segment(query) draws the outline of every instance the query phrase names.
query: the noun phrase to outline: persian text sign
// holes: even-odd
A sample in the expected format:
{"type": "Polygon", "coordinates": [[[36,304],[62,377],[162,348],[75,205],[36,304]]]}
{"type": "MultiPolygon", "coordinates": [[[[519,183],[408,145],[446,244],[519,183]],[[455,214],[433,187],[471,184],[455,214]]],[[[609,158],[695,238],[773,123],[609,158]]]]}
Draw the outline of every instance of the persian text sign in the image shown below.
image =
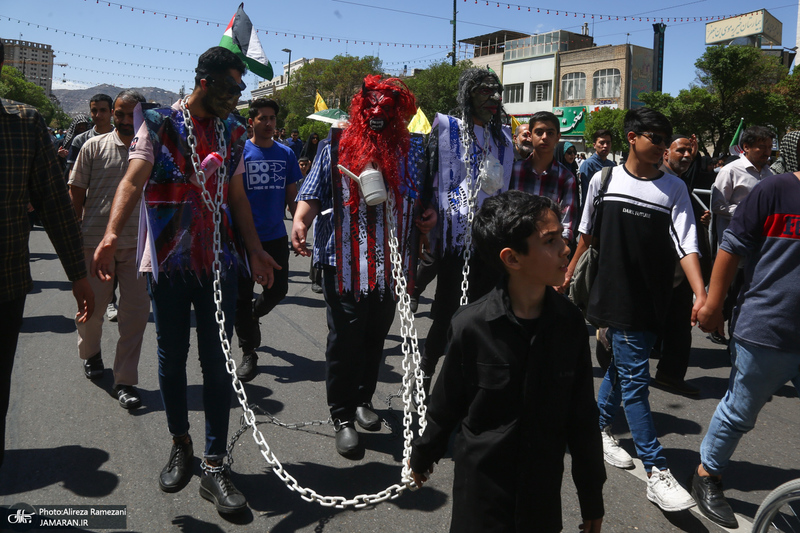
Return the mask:
{"type": "Polygon", "coordinates": [[[760,35],[766,42],[780,46],[782,38],[782,23],[763,8],[757,11],[717,21],[706,23],[706,45],[729,42],[735,38],[760,35]]]}

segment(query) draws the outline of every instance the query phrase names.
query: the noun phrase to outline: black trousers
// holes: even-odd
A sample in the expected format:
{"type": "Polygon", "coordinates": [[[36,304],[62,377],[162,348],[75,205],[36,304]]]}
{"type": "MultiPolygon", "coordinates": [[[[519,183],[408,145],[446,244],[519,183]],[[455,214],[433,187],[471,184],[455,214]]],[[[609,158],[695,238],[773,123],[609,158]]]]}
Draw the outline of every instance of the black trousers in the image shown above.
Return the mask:
{"type": "Polygon", "coordinates": [[[354,420],[356,407],[371,402],[377,383],[380,366],[383,360],[384,343],[395,316],[395,304],[392,291],[385,287],[383,296],[376,290],[356,300],[352,292],[341,295],[336,292],[337,274],[335,268],[323,267],[323,291],[327,307],[328,334],[326,352],[326,387],[328,404],[332,418],[343,421],[354,420]]]}
{"type": "Polygon", "coordinates": [[[9,406],[11,379],[16,348],[21,327],[26,297],[22,297],[6,302],[0,303],[0,423],[0,467],[2,466],[5,448],[6,417],[9,406]]]}
{"type": "Polygon", "coordinates": [[[258,318],[267,315],[286,295],[288,291],[289,271],[289,259],[288,236],[261,243],[264,250],[281,266],[281,270],[274,270],[274,281],[271,288],[263,287],[262,293],[256,298],[255,305],[252,300],[255,283],[249,276],[240,275],[236,308],[235,329],[238,339],[238,343],[243,352],[251,352],[257,350],[261,344],[261,335],[258,318]]]}
{"type": "MultiPolygon", "coordinates": [[[[426,339],[421,362],[421,366],[424,373],[430,376],[434,374],[438,361],[445,353],[448,329],[453,316],[460,306],[463,260],[461,254],[447,253],[438,262],[438,277],[433,306],[433,322],[426,339]]],[[[501,274],[485,263],[480,257],[473,253],[470,262],[469,287],[468,296],[469,302],[473,302],[491,291],[501,278],[501,274]]]]}
{"type": "Polygon", "coordinates": [[[657,367],[658,372],[680,381],[685,377],[688,367],[691,349],[692,339],[691,313],[693,305],[693,293],[688,280],[684,277],[683,281],[673,289],[660,340],[655,347],[661,351],[660,360],[657,367]]]}

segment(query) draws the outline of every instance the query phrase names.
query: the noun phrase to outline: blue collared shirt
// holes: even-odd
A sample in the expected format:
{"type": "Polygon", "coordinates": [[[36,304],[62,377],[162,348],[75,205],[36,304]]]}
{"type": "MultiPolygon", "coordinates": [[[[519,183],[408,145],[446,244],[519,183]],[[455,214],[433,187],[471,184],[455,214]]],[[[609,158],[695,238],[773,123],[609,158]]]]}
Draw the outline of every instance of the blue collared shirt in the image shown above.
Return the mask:
{"type": "Polygon", "coordinates": [[[331,170],[330,140],[320,141],[320,147],[311,169],[303,182],[297,197],[297,201],[319,200],[320,204],[320,211],[315,220],[314,230],[313,261],[315,267],[324,266],[336,266],[335,240],[333,214],[333,196],[331,170]]]}

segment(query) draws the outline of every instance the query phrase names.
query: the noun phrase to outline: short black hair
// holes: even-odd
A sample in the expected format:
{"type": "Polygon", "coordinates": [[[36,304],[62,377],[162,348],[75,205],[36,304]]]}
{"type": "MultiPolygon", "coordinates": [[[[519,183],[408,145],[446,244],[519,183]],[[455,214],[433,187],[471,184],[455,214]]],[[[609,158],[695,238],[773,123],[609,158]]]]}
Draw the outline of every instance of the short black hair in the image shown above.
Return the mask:
{"type": "Polygon", "coordinates": [[[747,145],[751,146],[757,142],[760,141],[769,139],[771,142],[775,137],[775,133],[769,128],[762,126],[751,126],[744,130],[741,137],[741,146],[747,145]]]}
{"type": "Polygon", "coordinates": [[[472,232],[476,250],[485,262],[501,272],[506,272],[499,253],[505,248],[510,248],[522,254],[529,253],[527,239],[536,231],[538,223],[544,219],[547,210],[552,211],[561,221],[561,214],[558,205],[549,198],[515,190],[510,190],[486,199],[475,216],[472,232]]]}
{"type": "Polygon", "coordinates": [[[113,103],[114,103],[112,99],[108,94],[98,93],[91,97],[89,103],[90,105],[96,102],[107,102],[109,110],[113,110],[113,103]]]}
{"type": "Polygon", "coordinates": [[[227,75],[230,69],[234,69],[243,74],[247,71],[244,63],[236,54],[229,50],[219,46],[209,48],[209,49],[200,56],[198,60],[198,64],[195,70],[196,74],[195,79],[195,87],[200,86],[200,80],[219,75],[227,75]]]}
{"type": "Polygon", "coordinates": [[[555,127],[557,133],[560,133],[560,124],[558,119],[554,113],[547,111],[540,111],[531,116],[529,123],[529,127],[532,127],[536,122],[540,122],[549,123],[555,127]]]}
{"type": "Polygon", "coordinates": [[[601,137],[606,136],[613,138],[611,131],[606,129],[598,129],[593,133],[592,137],[593,143],[597,141],[597,139],[601,137]]]}
{"type": "Polygon", "coordinates": [[[257,98],[251,102],[249,109],[248,115],[250,119],[255,119],[258,115],[260,109],[266,107],[271,108],[277,116],[279,113],[279,104],[275,101],[270,99],[264,98],[257,98]]]}
{"type": "Polygon", "coordinates": [[[624,122],[624,133],[626,137],[629,132],[633,132],[639,134],[643,132],[658,132],[664,134],[667,139],[671,138],[673,134],[673,129],[671,124],[665,115],[653,109],[645,107],[628,110],[625,115],[624,122]]]}
{"type": "Polygon", "coordinates": [[[298,158],[298,163],[301,162],[311,162],[310,158],[308,156],[302,155],[298,158]]]}
{"type": "Polygon", "coordinates": [[[135,90],[131,89],[127,89],[122,91],[118,94],[114,100],[114,104],[118,100],[122,99],[124,101],[134,102],[141,103],[146,103],[146,98],[142,94],[135,90]]]}
{"type": "Polygon", "coordinates": [[[299,130],[297,128],[293,128],[291,132],[292,134],[297,133],[299,134],[299,130]]]}

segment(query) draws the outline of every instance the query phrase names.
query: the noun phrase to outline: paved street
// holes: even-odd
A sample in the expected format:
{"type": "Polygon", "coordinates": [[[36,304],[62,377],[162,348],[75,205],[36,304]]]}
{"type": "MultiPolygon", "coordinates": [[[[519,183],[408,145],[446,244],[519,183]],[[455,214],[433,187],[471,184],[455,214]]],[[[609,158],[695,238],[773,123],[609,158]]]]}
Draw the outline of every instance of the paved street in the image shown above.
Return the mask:
{"type": "MultiPolygon", "coordinates": [[[[305,502],[269,471],[249,432],[241,436],[234,448],[233,480],[249,499],[248,512],[231,519],[223,516],[198,495],[200,463],[195,457],[193,480],[180,492],[169,495],[158,490],[157,476],[166,461],[171,444],[158,388],[155,331],[152,319],[146,330],[139,372],[143,408],[129,413],[121,409],[112,393],[111,370],[97,383],[85,379],[78,356],[73,316],[76,306],[59,262],[42,228],[36,228],[31,237],[31,257],[35,289],[28,297],[14,371],[4,467],[0,472],[0,504],[61,505],[94,504],[128,506],[127,530],[143,532],[169,531],[200,532],[423,532],[448,531],[453,462],[444,458],[426,488],[363,510],[336,510],[305,502]]],[[[376,433],[360,432],[367,451],[360,460],[347,460],[335,454],[332,426],[323,425],[294,430],[267,423],[267,416],[259,416],[260,428],[274,453],[301,485],[311,487],[320,494],[347,496],[377,492],[399,480],[402,451],[401,399],[383,400],[398,392],[403,372],[398,319],[386,342],[386,355],[374,404],[389,426],[376,433]]],[[[260,375],[245,387],[252,405],[288,423],[327,419],[324,387],[325,307],[321,296],[310,291],[307,258],[292,258],[289,295],[261,324],[264,345],[259,352],[260,375]]],[[[759,504],[770,490],[790,479],[800,477],[800,404],[792,386],[781,388],[760,415],[756,429],[742,440],[725,481],[728,497],[742,521],[738,531],[746,532],[759,504]]],[[[699,460],[698,449],[711,415],[726,388],[729,365],[726,351],[696,329],[688,379],[703,390],[700,399],[690,399],[653,388],[650,396],[657,429],[676,478],[684,483],[699,460]]],[[[607,466],[605,532],[724,531],[692,511],[665,514],[646,500],[642,466],[630,473],[607,466]]],[[[203,453],[202,379],[193,335],[188,366],[190,421],[196,456],[203,453]]],[[[564,531],[574,532],[581,519],[567,464],[563,492],[564,531]]],[[[103,355],[107,367],[112,364],[117,334],[115,324],[104,324],[103,355]]],[[[423,340],[430,324],[430,286],[417,315],[418,333],[423,340]]],[[[614,429],[625,448],[633,454],[633,445],[622,416],[614,429]]],[[[232,403],[231,436],[240,426],[241,409],[232,403]]],[[[596,368],[595,389],[600,385],[600,370],[596,368]]],[[[238,363],[241,351],[233,348],[238,363]]]]}

